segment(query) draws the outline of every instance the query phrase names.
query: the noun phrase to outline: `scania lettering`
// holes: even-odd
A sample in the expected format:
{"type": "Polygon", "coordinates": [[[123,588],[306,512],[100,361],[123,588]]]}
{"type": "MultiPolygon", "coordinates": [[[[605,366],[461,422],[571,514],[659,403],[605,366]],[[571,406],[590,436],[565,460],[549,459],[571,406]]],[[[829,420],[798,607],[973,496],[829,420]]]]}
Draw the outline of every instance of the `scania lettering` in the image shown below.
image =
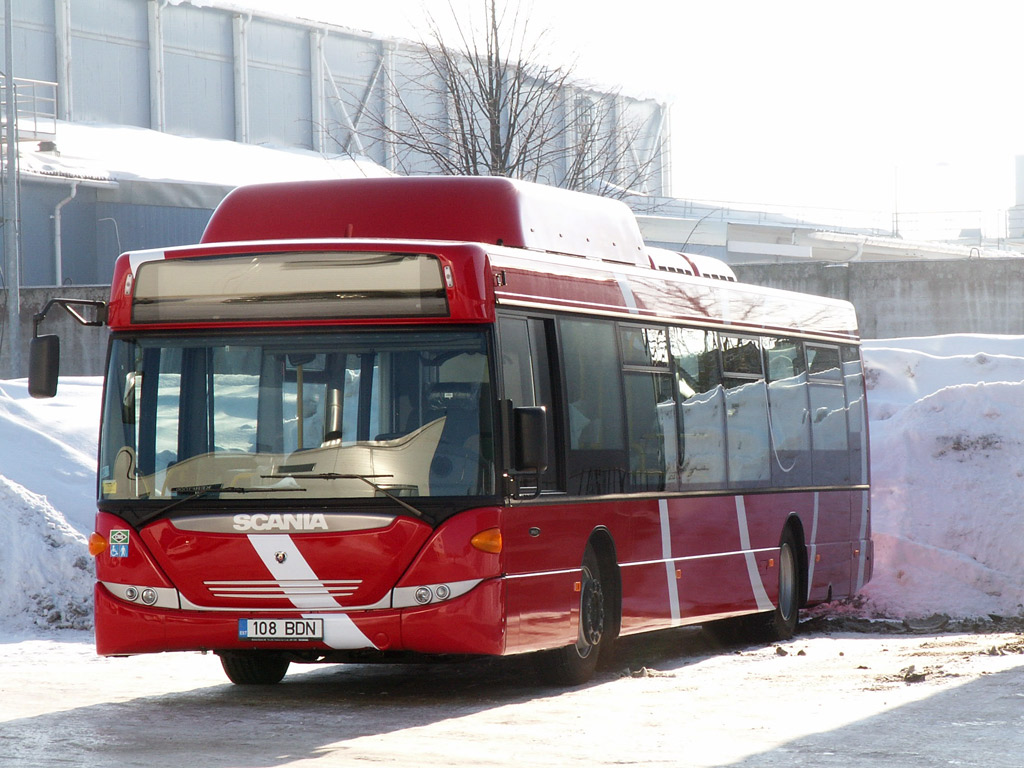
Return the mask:
{"type": "Polygon", "coordinates": [[[239,531],[302,530],[327,530],[327,524],[323,514],[239,514],[234,516],[234,529],[239,531]]]}
{"type": "Polygon", "coordinates": [[[506,179],[424,177],[318,181],[240,187],[223,199],[196,245],[124,253],[115,264],[109,302],[55,299],[37,316],[29,391],[40,397],[55,393],[58,340],[37,330],[53,304],[110,333],[99,451],[94,554],[96,647],[101,656],[212,649],[236,684],[277,683],[291,664],[529,653],[546,679],[570,685],[589,679],[618,636],[710,622],[769,639],[792,636],[800,609],[854,594],[872,575],[864,380],[855,313],[847,302],[741,284],[723,262],[645,245],[631,211],[620,202],[506,179]]]}

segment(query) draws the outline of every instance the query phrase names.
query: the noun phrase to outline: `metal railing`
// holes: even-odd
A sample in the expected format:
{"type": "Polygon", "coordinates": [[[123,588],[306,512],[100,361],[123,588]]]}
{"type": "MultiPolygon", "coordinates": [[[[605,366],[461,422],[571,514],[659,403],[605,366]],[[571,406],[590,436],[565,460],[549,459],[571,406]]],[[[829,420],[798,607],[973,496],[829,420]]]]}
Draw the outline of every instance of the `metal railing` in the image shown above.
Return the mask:
{"type": "MultiPolygon", "coordinates": [[[[17,140],[35,141],[55,138],[56,132],[57,108],[57,83],[53,82],[14,77],[17,129],[17,140]]],[[[7,110],[5,80],[7,75],[0,74],[0,135],[3,141],[7,142],[7,110]]]]}

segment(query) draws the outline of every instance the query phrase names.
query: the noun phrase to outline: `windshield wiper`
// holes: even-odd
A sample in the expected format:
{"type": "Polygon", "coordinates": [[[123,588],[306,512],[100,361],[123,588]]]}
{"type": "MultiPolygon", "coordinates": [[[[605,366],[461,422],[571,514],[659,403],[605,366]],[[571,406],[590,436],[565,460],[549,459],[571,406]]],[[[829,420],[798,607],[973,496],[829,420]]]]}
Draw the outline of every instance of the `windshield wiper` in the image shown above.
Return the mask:
{"type": "Polygon", "coordinates": [[[416,516],[422,519],[430,519],[424,513],[402,499],[374,481],[373,478],[393,478],[394,474],[377,474],[369,475],[326,472],[328,473],[297,473],[261,475],[262,479],[276,479],[291,478],[297,480],[305,479],[338,480],[354,479],[362,481],[380,493],[398,504],[416,516]]]}
{"type": "Polygon", "coordinates": [[[239,494],[254,493],[263,493],[305,491],[307,489],[297,485],[291,486],[276,486],[252,487],[226,486],[219,484],[210,484],[206,485],[174,487],[170,489],[173,494],[184,493],[186,495],[171,502],[146,519],[151,519],[161,516],[178,505],[215,493],[235,493],[239,494]]]}

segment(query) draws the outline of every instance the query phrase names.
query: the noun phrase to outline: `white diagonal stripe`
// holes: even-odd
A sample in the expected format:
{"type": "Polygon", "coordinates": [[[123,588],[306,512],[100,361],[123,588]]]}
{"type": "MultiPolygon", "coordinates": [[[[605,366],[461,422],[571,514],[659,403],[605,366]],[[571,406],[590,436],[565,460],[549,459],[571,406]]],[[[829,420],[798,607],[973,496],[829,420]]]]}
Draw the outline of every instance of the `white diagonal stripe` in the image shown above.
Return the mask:
{"type": "MultiPolygon", "coordinates": [[[[278,582],[294,580],[307,580],[319,584],[319,579],[297,548],[291,536],[284,534],[249,534],[248,538],[261,560],[278,582]],[[277,553],[285,554],[284,562],[278,562],[277,553]]],[[[326,588],[320,583],[320,588],[311,594],[301,595],[286,595],[295,607],[303,609],[324,609],[339,605],[326,588]]]]}
{"type": "Polygon", "coordinates": [[[670,614],[673,625],[680,625],[680,609],[675,564],[672,558],[670,528],[667,505],[667,500],[659,499],[659,514],[661,527],[662,557],[665,563],[667,581],[670,605],[670,614]]]}
{"type": "Polygon", "coordinates": [[[744,500],[742,496],[736,496],[736,506],[740,537],[741,548],[743,552],[753,592],[758,609],[762,611],[772,610],[775,606],[768,597],[758,570],[755,554],[751,549],[748,525],[744,500]]]}

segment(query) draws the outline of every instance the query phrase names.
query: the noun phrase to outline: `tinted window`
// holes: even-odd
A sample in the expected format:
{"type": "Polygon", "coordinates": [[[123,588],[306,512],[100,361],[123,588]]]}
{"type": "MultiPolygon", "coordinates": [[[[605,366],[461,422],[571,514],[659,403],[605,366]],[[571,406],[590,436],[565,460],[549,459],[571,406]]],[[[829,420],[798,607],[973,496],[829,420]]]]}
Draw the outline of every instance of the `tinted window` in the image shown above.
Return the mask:
{"type": "Polygon", "coordinates": [[[768,385],[769,417],[772,446],[772,485],[777,486],[798,486],[811,484],[811,434],[805,361],[802,344],[791,339],[766,338],[762,340],[764,350],[768,385]]]}
{"type": "Polygon", "coordinates": [[[770,441],[768,429],[767,393],[762,365],[760,345],[757,338],[723,336],[721,340],[723,363],[723,377],[726,390],[726,425],[728,456],[728,475],[730,487],[751,487],[768,483],[771,479],[769,459],[770,453],[770,441]]]}
{"type": "Polygon", "coordinates": [[[725,395],[721,381],[719,353],[716,334],[699,329],[669,328],[669,336],[674,384],[679,401],[678,482],[681,489],[698,489],[722,487],[726,484],[725,438],[725,395]]]}
{"type": "Polygon", "coordinates": [[[849,441],[850,457],[850,478],[853,483],[864,484],[868,483],[868,464],[865,398],[863,370],[859,349],[853,346],[844,346],[841,351],[843,376],[848,406],[849,441]]]}
{"type": "Polygon", "coordinates": [[[629,465],[628,484],[630,490],[640,491],[661,490],[667,487],[675,487],[678,463],[677,450],[676,404],[673,392],[672,379],[668,371],[669,357],[667,332],[662,328],[623,326],[619,330],[623,357],[629,465]]]}
{"type": "Polygon", "coordinates": [[[809,393],[813,451],[813,483],[817,485],[829,485],[849,482],[849,466],[846,403],[838,347],[813,344],[807,344],[805,348],[809,373],[809,393]]]}
{"type": "Polygon", "coordinates": [[[594,320],[561,319],[559,325],[562,348],[562,362],[566,386],[568,434],[568,488],[571,493],[594,494],[622,492],[626,486],[627,468],[619,356],[613,323],[594,320]]]}

